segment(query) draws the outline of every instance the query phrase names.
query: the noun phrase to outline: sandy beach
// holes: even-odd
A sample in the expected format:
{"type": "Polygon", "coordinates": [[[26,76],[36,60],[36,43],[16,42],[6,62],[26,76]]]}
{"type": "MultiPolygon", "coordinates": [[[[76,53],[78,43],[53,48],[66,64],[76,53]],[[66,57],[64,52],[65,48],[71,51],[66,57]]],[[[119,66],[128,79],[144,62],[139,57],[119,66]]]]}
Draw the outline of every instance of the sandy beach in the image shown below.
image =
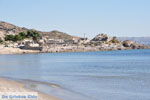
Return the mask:
{"type": "MultiPolygon", "coordinates": [[[[38,100],[61,100],[53,96],[48,95],[35,91],[28,89],[24,87],[24,84],[11,80],[3,78],[0,78],[0,91],[1,93],[6,92],[13,92],[14,94],[14,92],[18,93],[25,92],[37,92],[38,96],[38,100]]],[[[36,100],[34,99],[22,99],[25,100],[36,100]]],[[[13,100],[15,100],[14,98],[13,100]]],[[[20,98],[19,100],[21,100],[20,98]]]]}
{"type": "Polygon", "coordinates": [[[20,54],[33,53],[39,53],[39,51],[37,50],[23,50],[18,48],[6,47],[0,45],[0,54],[20,54]]]}

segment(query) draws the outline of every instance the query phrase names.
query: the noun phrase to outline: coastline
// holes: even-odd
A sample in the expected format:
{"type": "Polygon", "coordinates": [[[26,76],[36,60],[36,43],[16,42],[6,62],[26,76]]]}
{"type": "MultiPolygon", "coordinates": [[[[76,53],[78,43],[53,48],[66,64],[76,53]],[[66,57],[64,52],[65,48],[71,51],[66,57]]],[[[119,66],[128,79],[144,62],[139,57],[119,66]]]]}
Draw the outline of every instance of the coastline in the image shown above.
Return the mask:
{"type": "MultiPolygon", "coordinates": [[[[3,92],[15,92],[19,93],[24,92],[37,92],[38,94],[38,100],[62,100],[58,98],[53,96],[49,95],[36,91],[30,90],[32,89],[25,88],[25,85],[22,83],[12,80],[5,78],[1,78],[0,76],[0,90],[1,94],[3,92]]],[[[30,100],[29,98],[28,100],[30,100]]]]}
{"type": "MultiPolygon", "coordinates": [[[[116,48],[106,49],[92,48],[82,48],[84,47],[80,48],[67,49],[69,48],[66,49],[66,48],[61,49],[63,48],[59,48],[55,49],[53,48],[48,51],[33,50],[26,50],[18,48],[6,47],[0,47],[0,55],[3,54],[32,54],[47,53],[58,53],[73,52],[89,52],[104,51],[115,51],[119,50],[117,51],[124,50],[136,50],[138,49],[126,48],[120,49],[116,48]]],[[[146,47],[148,48],[140,48],[143,49],[150,49],[150,47],[146,47]]]]}
{"type": "MultiPolygon", "coordinates": [[[[24,27],[20,27],[7,22],[1,21],[0,22],[0,34],[1,32],[0,39],[0,54],[23,54],[42,53],[50,53],[73,52],[85,52],[104,51],[121,50],[140,49],[150,49],[150,46],[147,44],[141,44],[141,42],[137,42],[133,40],[135,39],[119,39],[118,37],[114,36],[110,36],[104,33],[97,34],[96,36],[91,39],[84,37],[73,36],[66,33],[55,30],[50,32],[45,32],[34,29],[29,29],[24,27]]],[[[144,41],[144,40],[145,39],[141,40],[144,41]]]]}

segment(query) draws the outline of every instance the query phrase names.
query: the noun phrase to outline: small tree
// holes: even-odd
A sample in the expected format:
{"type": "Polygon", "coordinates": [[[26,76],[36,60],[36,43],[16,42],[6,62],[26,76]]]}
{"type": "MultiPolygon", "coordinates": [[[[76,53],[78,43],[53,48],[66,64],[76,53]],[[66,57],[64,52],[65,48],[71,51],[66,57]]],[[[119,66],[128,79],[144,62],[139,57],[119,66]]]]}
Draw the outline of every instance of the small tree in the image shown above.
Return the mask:
{"type": "Polygon", "coordinates": [[[27,36],[28,38],[32,37],[33,40],[36,41],[41,37],[41,34],[39,32],[31,30],[30,30],[28,31],[27,32],[27,36]]]}
{"type": "Polygon", "coordinates": [[[14,38],[13,42],[14,40],[14,42],[23,40],[23,37],[19,35],[15,35],[14,38]]]}
{"type": "Polygon", "coordinates": [[[23,41],[24,38],[25,39],[27,34],[24,32],[20,32],[19,35],[23,41]]]}

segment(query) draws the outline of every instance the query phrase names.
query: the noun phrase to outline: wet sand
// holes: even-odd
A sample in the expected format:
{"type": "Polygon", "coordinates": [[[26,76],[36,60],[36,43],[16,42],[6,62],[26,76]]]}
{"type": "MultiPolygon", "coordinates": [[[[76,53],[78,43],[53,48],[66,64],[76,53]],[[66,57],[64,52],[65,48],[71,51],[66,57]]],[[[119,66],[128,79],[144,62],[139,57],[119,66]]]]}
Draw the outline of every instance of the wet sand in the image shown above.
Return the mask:
{"type": "Polygon", "coordinates": [[[41,51],[35,50],[24,50],[17,48],[13,48],[0,46],[0,54],[23,54],[28,53],[26,54],[31,53],[39,53],[41,51]]]}
{"type": "MultiPolygon", "coordinates": [[[[12,93],[17,92],[17,93],[20,92],[18,93],[23,92],[37,92],[38,94],[38,100],[62,100],[56,97],[52,96],[39,92],[35,91],[25,88],[25,85],[21,83],[11,80],[3,78],[0,78],[0,92],[3,92],[1,93],[6,92],[14,92],[12,93]]],[[[29,100],[31,99],[26,99],[29,100]]],[[[13,100],[15,100],[14,98],[13,100]]]]}

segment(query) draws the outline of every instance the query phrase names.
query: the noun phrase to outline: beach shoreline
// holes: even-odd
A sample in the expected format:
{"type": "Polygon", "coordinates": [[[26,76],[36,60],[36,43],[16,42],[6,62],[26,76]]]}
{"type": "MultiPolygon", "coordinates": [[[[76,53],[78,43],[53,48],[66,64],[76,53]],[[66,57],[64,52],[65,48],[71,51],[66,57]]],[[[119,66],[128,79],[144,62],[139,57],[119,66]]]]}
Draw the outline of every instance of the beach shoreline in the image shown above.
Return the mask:
{"type": "MultiPolygon", "coordinates": [[[[47,53],[58,53],[73,52],[90,52],[105,51],[120,51],[120,49],[114,49],[116,48],[112,49],[104,49],[90,48],[91,49],[87,48],[89,49],[85,48],[80,49],[82,48],[78,49],[58,49],[58,51],[54,49],[50,51],[46,51],[34,50],[26,50],[18,48],[3,47],[0,47],[0,55],[3,54],[1,55],[6,54],[32,54],[47,53]]],[[[137,49],[125,48],[123,49],[121,50],[135,50],[137,49]]],[[[146,49],[150,49],[150,48],[143,48],[146,49]]]]}
{"type": "MultiPolygon", "coordinates": [[[[27,92],[31,93],[29,92],[34,92],[38,94],[38,100],[62,100],[58,98],[57,97],[45,94],[38,91],[36,91],[29,89],[24,86],[26,85],[17,81],[5,78],[2,78],[1,76],[0,81],[0,92],[3,93],[9,92],[16,93],[14,92],[19,93],[23,93],[24,92],[29,93],[27,92]]],[[[29,100],[31,99],[26,99],[29,100]]],[[[13,100],[15,100],[14,98],[13,100]]],[[[34,100],[33,98],[32,100],[34,100]]]]}

